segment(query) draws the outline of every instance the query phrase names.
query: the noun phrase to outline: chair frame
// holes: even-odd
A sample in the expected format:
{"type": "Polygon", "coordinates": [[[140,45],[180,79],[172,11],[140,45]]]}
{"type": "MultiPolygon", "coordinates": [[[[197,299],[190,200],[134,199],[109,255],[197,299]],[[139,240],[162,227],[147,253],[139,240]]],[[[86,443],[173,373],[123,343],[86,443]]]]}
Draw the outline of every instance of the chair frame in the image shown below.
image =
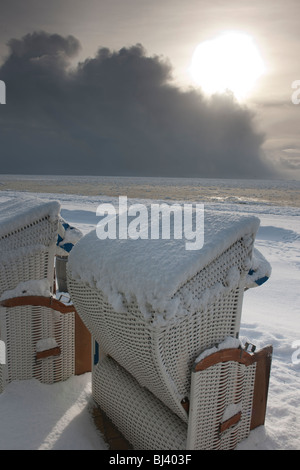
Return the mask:
{"type": "Polygon", "coordinates": [[[191,308],[186,304],[186,314],[163,323],[157,322],[154,310],[151,317],[145,318],[134,299],[129,303],[123,298],[125,312],[115,312],[106,295],[96,286],[73,277],[72,268],[67,269],[69,293],[77,311],[98,344],[101,352],[101,359],[92,372],[92,394],[96,403],[113,422],[133,448],[145,450],[165,450],[232,449],[249,434],[250,430],[264,423],[272,352],[270,346],[257,353],[250,353],[240,349],[220,354],[211,354],[210,361],[195,365],[195,360],[200,354],[221,343],[228,337],[237,339],[239,335],[243,297],[254,241],[254,235],[245,234],[230,246],[178,289],[175,295],[184,301],[192,296],[191,308]],[[240,404],[241,410],[223,422],[222,417],[227,407],[240,404]],[[226,282],[232,269],[238,270],[239,274],[232,284],[226,282]],[[207,292],[214,294],[207,296],[207,292]]]}
{"type": "MultiPolygon", "coordinates": [[[[10,381],[35,378],[45,383],[52,383],[66,379],[75,374],[83,373],[91,370],[91,354],[87,355],[91,348],[91,339],[75,310],[73,305],[67,306],[54,297],[56,288],[55,267],[55,261],[60,205],[57,201],[48,203],[32,200],[27,203],[23,212],[21,203],[19,213],[10,218],[8,209],[8,214],[1,226],[0,243],[0,295],[2,299],[0,303],[0,338],[5,344],[5,364],[0,364],[0,391],[1,393],[10,381]],[[42,281],[47,281],[49,288],[49,295],[26,295],[18,296],[20,283],[42,281]],[[57,347],[37,351],[37,342],[51,339],[57,343],[57,347]]],[[[11,204],[16,207],[15,200],[11,204]]]]}
{"type": "Polygon", "coordinates": [[[265,423],[268,390],[273,347],[267,346],[256,353],[250,353],[240,348],[225,349],[211,354],[201,361],[195,364],[191,372],[191,392],[189,401],[184,404],[188,414],[188,423],[183,421],[148,390],[140,386],[136,379],[115,361],[108,356],[100,360],[93,373],[92,390],[94,399],[99,407],[112,421],[125,438],[135,450],[233,450],[239,442],[248,437],[250,431],[265,423]],[[222,419],[227,408],[233,405],[238,407],[238,412],[231,414],[226,420],[222,419]]]}

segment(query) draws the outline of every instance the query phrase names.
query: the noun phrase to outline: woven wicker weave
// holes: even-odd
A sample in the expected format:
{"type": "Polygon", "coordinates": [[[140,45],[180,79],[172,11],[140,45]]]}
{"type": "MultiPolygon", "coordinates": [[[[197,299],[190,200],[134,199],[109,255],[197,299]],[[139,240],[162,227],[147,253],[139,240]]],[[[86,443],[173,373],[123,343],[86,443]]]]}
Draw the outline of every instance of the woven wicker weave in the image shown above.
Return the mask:
{"type": "Polygon", "coordinates": [[[236,361],[227,361],[216,364],[202,371],[192,373],[191,399],[188,425],[169,409],[156,397],[146,389],[140,386],[138,382],[122,367],[109,356],[100,361],[93,371],[93,380],[92,384],[93,396],[95,400],[136,450],[230,450],[235,448],[238,443],[249,435],[252,409],[256,363],[247,366],[236,361]],[[222,430],[224,411],[232,405],[240,410],[235,422],[222,430]]]}
{"type": "MultiPolygon", "coordinates": [[[[106,279],[99,279],[100,274],[97,268],[97,250],[102,250],[100,257],[104,265],[103,273],[118,278],[118,257],[110,251],[113,261],[106,270],[106,263],[110,263],[109,256],[101,256],[105,252],[101,245],[92,245],[93,237],[83,240],[67,268],[68,288],[76,310],[100,347],[101,357],[92,374],[92,393],[95,400],[135,449],[177,450],[220,449],[232,449],[249,434],[256,379],[256,360],[240,348],[234,350],[233,356],[214,362],[216,357],[212,351],[228,337],[230,343],[238,342],[245,282],[252,256],[255,234],[249,227],[228,242],[218,238],[220,244],[211,257],[206,258],[196,274],[192,274],[177,286],[171,299],[167,295],[157,304],[148,302],[146,315],[140,303],[140,292],[128,295],[117,287],[116,296],[111,296],[110,290],[100,290],[100,285],[107,289],[106,279]],[[200,354],[214,357],[206,368],[198,368],[200,354]],[[178,307],[173,315],[168,311],[161,312],[161,305],[170,305],[170,300],[178,307]],[[88,276],[81,276],[81,270],[89,272],[88,276]],[[152,305],[159,305],[157,312],[152,305]]],[[[145,254],[137,249],[139,264],[135,271],[129,266],[134,281],[130,286],[143,285],[135,282],[142,271],[144,274],[149,260],[153,272],[153,259],[147,257],[146,245],[145,254]]],[[[134,252],[130,259],[128,251],[123,258],[119,244],[117,254],[122,257],[123,277],[127,272],[124,260],[135,260],[134,252]]],[[[163,280],[169,274],[164,270],[162,277],[157,266],[158,278],[163,280]]]]}
{"type": "MultiPolygon", "coordinates": [[[[44,383],[51,383],[64,380],[74,374],[75,351],[74,346],[75,327],[74,312],[63,315],[58,311],[41,306],[25,305],[11,308],[0,306],[0,339],[5,343],[6,351],[6,359],[5,364],[0,364],[0,393],[10,381],[35,378],[44,383]],[[55,342],[60,351],[60,355],[37,359],[37,342],[50,339],[55,342]]],[[[1,207],[0,248],[0,296],[7,295],[7,291],[14,291],[20,285],[29,281],[46,281],[52,294],[54,281],[54,262],[57,237],[59,208],[59,203],[45,203],[34,200],[26,200],[24,206],[14,199],[1,207]]]]}
{"type": "Polygon", "coordinates": [[[58,219],[54,220],[48,216],[43,216],[45,217],[35,220],[33,220],[30,224],[26,224],[25,226],[13,231],[11,231],[1,237],[0,241],[1,251],[6,251],[16,249],[22,247],[29,246],[33,246],[38,244],[48,246],[52,244],[56,240],[58,223],[58,219]]]}
{"type": "Polygon", "coordinates": [[[238,443],[249,435],[252,409],[256,363],[246,366],[237,362],[227,361],[215,365],[203,371],[192,374],[191,389],[191,398],[187,448],[201,450],[227,450],[234,449],[238,443]],[[220,426],[225,411],[230,405],[234,405],[241,410],[241,418],[238,423],[221,433],[220,426]]]}
{"type": "Polygon", "coordinates": [[[47,279],[52,290],[54,275],[54,261],[55,249],[57,238],[59,205],[56,203],[39,205],[34,201],[28,208],[29,215],[27,217],[23,215],[20,208],[19,218],[14,216],[13,223],[7,223],[7,230],[5,230],[6,225],[3,221],[1,225],[0,246],[0,296],[4,291],[13,289],[20,283],[28,280],[47,279]]]}
{"type": "Polygon", "coordinates": [[[1,340],[5,342],[6,346],[6,363],[0,366],[0,391],[3,391],[6,385],[13,380],[25,380],[34,378],[43,383],[53,383],[64,380],[74,375],[75,359],[74,348],[75,324],[74,313],[62,314],[60,312],[44,307],[27,305],[10,308],[1,308],[0,322],[1,340]],[[56,356],[52,356],[40,359],[37,359],[37,345],[39,341],[53,339],[60,350],[60,354],[56,356]]]}
{"type": "Polygon", "coordinates": [[[27,246],[41,245],[50,246],[56,240],[58,227],[59,204],[57,202],[47,203],[43,203],[42,201],[28,200],[25,205],[22,200],[18,203],[19,208],[16,212],[16,204],[13,200],[10,207],[9,201],[0,214],[5,213],[5,217],[1,220],[0,241],[0,251],[4,252],[27,246]],[[9,214],[13,208],[11,220],[9,214]]]}
{"type": "Polygon", "coordinates": [[[238,335],[246,271],[246,261],[252,248],[241,239],[235,243],[221,255],[181,287],[175,295],[183,297],[183,291],[188,289],[198,300],[198,308],[181,318],[171,321],[165,325],[152,324],[144,318],[135,302],[126,305],[128,314],[116,312],[106,300],[102,292],[72,278],[72,273],[68,271],[68,288],[77,311],[103,351],[112,357],[131,374],[142,386],[146,387],[170,409],[187,423],[188,417],[180,402],[190,394],[190,373],[193,362],[200,352],[222,341],[225,337],[238,335]],[[234,265],[240,270],[240,280],[234,288],[224,290],[205,307],[201,306],[201,296],[204,290],[220,283],[224,285],[228,270],[234,265]]]}
{"type": "Polygon", "coordinates": [[[50,291],[53,291],[54,273],[54,265],[55,245],[53,244],[49,246],[40,245],[27,248],[25,252],[23,248],[16,249],[2,255],[0,266],[0,297],[5,291],[15,289],[19,283],[32,280],[48,280],[50,291]]]}
{"type": "Polygon", "coordinates": [[[116,363],[113,359],[106,357],[95,367],[92,376],[93,397],[122,433],[135,449],[142,450],[161,450],[165,449],[174,450],[186,449],[187,425],[173,413],[147,389],[140,387],[137,381],[123,368],[116,363]]]}

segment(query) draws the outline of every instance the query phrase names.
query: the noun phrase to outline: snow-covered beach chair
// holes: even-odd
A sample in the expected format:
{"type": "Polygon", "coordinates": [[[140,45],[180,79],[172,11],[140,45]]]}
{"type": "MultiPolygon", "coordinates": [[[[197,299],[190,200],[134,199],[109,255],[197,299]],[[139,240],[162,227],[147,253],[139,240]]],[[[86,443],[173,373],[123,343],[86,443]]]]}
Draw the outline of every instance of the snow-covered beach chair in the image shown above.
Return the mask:
{"type": "MultiPolygon", "coordinates": [[[[68,264],[68,286],[75,308],[100,347],[102,358],[93,370],[93,398],[113,421],[135,449],[182,449],[233,448],[251,432],[254,396],[261,392],[265,397],[268,379],[263,387],[255,386],[257,364],[262,361],[264,371],[271,355],[269,348],[257,353],[250,353],[242,349],[239,339],[240,324],[243,298],[247,277],[252,264],[253,246],[259,223],[258,218],[224,216],[206,210],[204,228],[204,245],[200,251],[186,250],[183,239],[137,240],[98,240],[96,230],[85,236],[71,252],[68,264]],[[227,351],[219,360],[218,349],[227,351]],[[202,363],[206,355],[212,356],[211,361],[202,363]]],[[[264,404],[256,423],[263,424],[266,401],[257,399],[264,404]]]]}
{"type": "Polygon", "coordinates": [[[74,307],[65,305],[54,298],[54,263],[57,239],[60,206],[58,202],[45,202],[25,196],[24,198],[9,198],[0,204],[0,340],[5,346],[5,357],[0,366],[0,392],[10,381],[35,378],[45,383],[51,383],[65,379],[74,374],[74,322],[74,307]]]}

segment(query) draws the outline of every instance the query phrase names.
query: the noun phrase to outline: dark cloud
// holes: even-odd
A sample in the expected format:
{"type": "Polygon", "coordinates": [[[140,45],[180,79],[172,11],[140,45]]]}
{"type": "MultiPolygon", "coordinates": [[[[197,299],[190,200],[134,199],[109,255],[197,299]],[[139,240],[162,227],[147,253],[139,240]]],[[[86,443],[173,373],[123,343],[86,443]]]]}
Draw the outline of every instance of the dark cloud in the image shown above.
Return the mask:
{"type": "Polygon", "coordinates": [[[24,59],[34,59],[62,55],[67,57],[71,57],[77,54],[80,48],[80,43],[75,37],[69,36],[65,38],[57,34],[50,35],[42,31],[28,34],[21,39],[11,39],[8,43],[9,49],[10,47],[11,58],[18,57],[24,59]]]}
{"type": "Polygon", "coordinates": [[[254,127],[252,114],[233,100],[230,95],[216,96],[209,100],[205,99],[200,92],[194,90],[184,91],[171,84],[172,68],[169,62],[158,56],[148,58],[142,46],[138,45],[114,52],[101,47],[94,58],[89,58],[72,68],[71,61],[79,51],[80,45],[76,38],[38,32],[8,41],[10,52],[0,70],[0,78],[5,81],[7,89],[7,104],[1,107],[0,122],[2,173],[69,174],[224,177],[267,177],[270,171],[263,162],[261,152],[263,136],[257,133],[254,127]]]}

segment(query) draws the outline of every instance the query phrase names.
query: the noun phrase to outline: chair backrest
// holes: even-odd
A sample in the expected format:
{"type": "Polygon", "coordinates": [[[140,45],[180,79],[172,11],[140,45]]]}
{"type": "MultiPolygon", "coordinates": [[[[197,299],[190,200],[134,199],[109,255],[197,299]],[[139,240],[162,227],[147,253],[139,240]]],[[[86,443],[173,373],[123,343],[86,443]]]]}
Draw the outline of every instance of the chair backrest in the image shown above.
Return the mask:
{"type": "Polygon", "coordinates": [[[54,265],[55,247],[57,238],[59,203],[55,202],[46,203],[35,199],[29,199],[21,200],[13,198],[0,204],[0,296],[7,290],[15,289],[19,283],[31,280],[47,279],[52,289],[54,273],[54,265]]]}
{"type": "MultiPolygon", "coordinates": [[[[227,247],[224,243],[225,249],[182,284],[172,296],[173,305],[180,305],[179,314],[162,321],[161,311],[158,319],[154,310],[148,319],[142,312],[135,297],[131,297],[130,301],[123,297],[122,309],[118,311],[112,306],[106,294],[97,285],[78,278],[76,266],[81,266],[83,271],[89,261],[85,259],[84,240],[83,238],[74,249],[75,257],[71,253],[68,265],[68,285],[70,294],[78,313],[104,352],[112,357],[141,383],[187,423],[188,416],[181,402],[189,396],[190,388],[191,367],[198,354],[229,336],[236,337],[239,331],[243,296],[246,275],[249,269],[249,262],[253,248],[255,233],[247,231],[227,247]]],[[[116,264],[116,277],[118,268],[116,264]]]]}
{"type": "MultiPolygon", "coordinates": [[[[54,278],[54,262],[60,206],[58,202],[46,202],[33,198],[24,196],[23,198],[9,198],[0,203],[0,301],[11,297],[34,294],[44,295],[47,290],[47,296],[53,292],[54,278]]],[[[69,326],[65,327],[66,318],[58,319],[57,312],[47,317],[48,308],[27,306],[11,308],[0,306],[0,340],[5,344],[6,354],[5,362],[0,365],[0,392],[4,389],[6,384],[14,379],[26,379],[34,377],[47,382],[51,381],[50,374],[55,381],[61,374],[62,369],[67,368],[60,366],[61,359],[57,358],[36,362],[35,342],[46,336],[55,336],[60,343],[65,331],[70,330],[69,326]]]]}
{"type": "Polygon", "coordinates": [[[74,374],[74,329],[75,323],[74,314],[63,314],[55,310],[42,306],[37,306],[26,305],[10,308],[1,307],[0,327],[1,337],[6,346],[6,361],[0,368],[0,392],[5,388],[6,384],[14,380],[28,380],[34,378],[43,383],[49,384],[67,379],[74,374]],[[55,345],[60,349],[61,353],[57,355],[39,359],[38,354],[39,344],[40,342],[40,348],[49,341],[55,342],[55,345]]]}

